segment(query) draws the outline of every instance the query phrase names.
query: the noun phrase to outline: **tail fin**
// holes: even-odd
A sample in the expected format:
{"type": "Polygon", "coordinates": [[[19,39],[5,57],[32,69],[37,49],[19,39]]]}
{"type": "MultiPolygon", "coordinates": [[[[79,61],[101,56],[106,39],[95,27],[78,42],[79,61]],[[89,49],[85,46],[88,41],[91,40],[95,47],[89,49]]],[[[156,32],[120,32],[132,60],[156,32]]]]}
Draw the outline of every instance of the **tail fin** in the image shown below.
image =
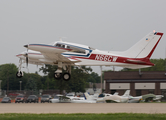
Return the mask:
{"type": "Polygon", "coordinates": [[[85,100],[89,100],[91,97],[90,96],[86,91],[84,94],[85,100]]]}
{"type": "Polygon", "coordinates": [[[130,94],[130,90],[126,90],[126,92],[122,95],[128,97],[130,94]]]}
{"type": "Polygon", "coordinates": [[[150,33],[143,38],[133,46],[131,48],[124,52],[124,54],[125,54],[131,58],[146,58],[146,57],[150,58],[155,49],[159,42],[163,34],[164,33],[155,32],[156,33],[151,32],[153,33],[150,33]]]}
{"type": "Polygon", "coordinates": [[[160,40],[163,34],[164,33],[157,32],[153,33],[155,32],[152,32],[150,33],[143,38],[130,48],[127,50],[123,52],[116,52],[110,51],[113,53],[121,55],[126,57],[133,58],[147,58],[149,59],[154,51],[160,40]]]}

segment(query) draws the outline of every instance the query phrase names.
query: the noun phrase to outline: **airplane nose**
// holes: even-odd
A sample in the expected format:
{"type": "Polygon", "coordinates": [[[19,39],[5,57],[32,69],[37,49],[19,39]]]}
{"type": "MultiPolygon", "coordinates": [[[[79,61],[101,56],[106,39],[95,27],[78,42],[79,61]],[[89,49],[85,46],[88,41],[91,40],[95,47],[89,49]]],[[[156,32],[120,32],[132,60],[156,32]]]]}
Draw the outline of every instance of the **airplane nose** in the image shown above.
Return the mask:
{"type": "Polygon", "coordinates": [[[24,47],[28,48],[28,45],[24,45],[24,47]]]}

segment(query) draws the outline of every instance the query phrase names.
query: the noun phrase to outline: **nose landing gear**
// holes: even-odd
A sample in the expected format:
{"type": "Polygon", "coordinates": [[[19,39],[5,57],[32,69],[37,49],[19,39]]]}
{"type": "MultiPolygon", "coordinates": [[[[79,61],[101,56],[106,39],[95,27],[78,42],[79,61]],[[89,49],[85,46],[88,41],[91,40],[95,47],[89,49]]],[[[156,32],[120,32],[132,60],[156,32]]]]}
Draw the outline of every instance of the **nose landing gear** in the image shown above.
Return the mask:
{"type": "Polygon", "coordinates": [[[17,77],[19,78],[23,77],[23,72],[22,71],[18,71],[16,74],[17,77]]]}
{"type": "Polygon", "coordinates": [[[22,59],[20,59],[19,62],[19,69],[18,67],[19,71],[16,73],[16,77],[20,78],[23,77],[23,72],[21,71],[22,63],[22,59]]]}

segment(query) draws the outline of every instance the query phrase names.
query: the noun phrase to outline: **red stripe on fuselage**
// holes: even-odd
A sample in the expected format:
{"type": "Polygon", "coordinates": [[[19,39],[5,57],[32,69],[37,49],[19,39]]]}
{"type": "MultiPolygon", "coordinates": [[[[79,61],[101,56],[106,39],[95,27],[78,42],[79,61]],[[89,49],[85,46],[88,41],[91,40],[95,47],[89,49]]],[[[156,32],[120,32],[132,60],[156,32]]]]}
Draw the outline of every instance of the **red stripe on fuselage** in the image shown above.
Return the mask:
{"type": "Polygon", "coordinates": [[[80,57],[72,56],[73,57],[81,59],[85,59],[98,61],[109,62],[113,62],[124,63],[131,64],[144,65],[148,65],[153,66],[155,65],[148,60],[150,59],[142,58],[137,58],[139,59],[131,58],[116,56],[109,55],[97,54],[91,54],[89,58],[84,57],[80,57]],[[139,62],[131,62],[129,60],[137,61],[139,62]]]}

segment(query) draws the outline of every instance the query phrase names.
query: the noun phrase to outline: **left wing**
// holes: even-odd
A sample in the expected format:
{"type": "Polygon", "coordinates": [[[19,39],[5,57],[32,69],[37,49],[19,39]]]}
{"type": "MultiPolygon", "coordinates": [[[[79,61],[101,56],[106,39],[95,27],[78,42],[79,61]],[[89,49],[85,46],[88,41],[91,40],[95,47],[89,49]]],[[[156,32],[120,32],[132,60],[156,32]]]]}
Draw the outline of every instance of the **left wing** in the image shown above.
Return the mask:
{"type": "Polygon", "coordinates": [[[72,57],[63,55],[62,53],[66,52],[71,51],[71,49],[65,48],[61,48],[56,46],[43,44],[28,44],[30,45],[26,45],[23,47],[27,47],[27,48],[35,51],[39,51],[45,58],[46,59],[39,59],[39,61],[46,63],[58,64],[56,63],[59,62],[63,62],[71,64],[73,64],[77,62],[80,62],[80,60],[73,58],[72,57]]]}

